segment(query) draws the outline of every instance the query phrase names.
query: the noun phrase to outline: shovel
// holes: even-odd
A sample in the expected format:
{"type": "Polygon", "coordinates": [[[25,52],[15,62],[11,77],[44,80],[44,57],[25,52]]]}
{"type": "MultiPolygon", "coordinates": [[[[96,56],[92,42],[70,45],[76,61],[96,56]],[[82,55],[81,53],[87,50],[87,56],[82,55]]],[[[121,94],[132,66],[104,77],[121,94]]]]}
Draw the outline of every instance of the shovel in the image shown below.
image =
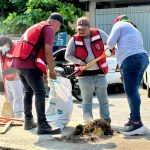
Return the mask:
{"type": "Polygon", "coordinates": [[[91,66],[101,59],[112,56],[112,54],[108,48],[103,52],[103,54],[92,61],[88,63],[84,66],[79,67],[79,69],[67,76],[67,78],[71,78],[73,76],[77,73],[81,71],[85,71],[86,70],[91,66]]]}

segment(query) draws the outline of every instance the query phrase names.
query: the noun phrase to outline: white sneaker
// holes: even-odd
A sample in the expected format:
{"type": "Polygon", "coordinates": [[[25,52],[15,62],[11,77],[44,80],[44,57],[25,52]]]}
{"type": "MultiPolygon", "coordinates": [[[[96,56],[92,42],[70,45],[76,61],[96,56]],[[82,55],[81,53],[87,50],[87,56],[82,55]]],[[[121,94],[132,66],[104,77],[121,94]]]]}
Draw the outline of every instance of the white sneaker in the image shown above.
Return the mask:
{"type": "Polygon", "coordinates": [[[130,125],[128,129],[127,129],[122,133],[126,136],[131,136],[141,134],[145,134],[147,132],[147,128],[142,124],[141,124],[137,126],[136,126],[132,124],[133,125],[130,125]]]}

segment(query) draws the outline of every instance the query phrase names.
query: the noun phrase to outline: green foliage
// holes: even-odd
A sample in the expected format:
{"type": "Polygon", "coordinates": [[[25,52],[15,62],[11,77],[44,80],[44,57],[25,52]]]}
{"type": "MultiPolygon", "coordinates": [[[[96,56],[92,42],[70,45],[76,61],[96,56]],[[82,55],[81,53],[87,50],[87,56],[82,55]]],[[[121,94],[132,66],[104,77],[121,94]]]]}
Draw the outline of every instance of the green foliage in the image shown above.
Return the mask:
{"type": "Polygon", "coordinates": [[[69,25],[75,22],[77,18],[83,15],[84,13],[81,9],[77,8],[75,8],[73,4],[68,3],[59,1],[60,0],[1,0],[4,2],[6,2],[2,5],[0,4],[0,9],[2,9],[2,6],[7,5],[6,6],[5,8],[7,9],[11,6],[9,5],[13,6],[13,7],[9,13],[5,13],[3,14],[7,14],[2,24],[1,22],[1,27],[2,27],[1,31],[6,34],[10,34],[14,33],[21,34],[30,26],[34,24],[43,20],[47,20],[51,13],[53,12],[57,12],[61,13],[64,17],[65,25],[66,25],[66,29],[61,30],[64,31],[66,31],[71,35],[75,33],[75,31],[71,29],[71,28],[69,25]],[[7,1],[8,1],[10,2],[8,3],[7,1]]]}
{"type": "Polygon", "coordinates": [[[0,8],[3,9],[5,9],[9,7],[9,1],[7,0],[1,0],[0,4],[0,8]]]}

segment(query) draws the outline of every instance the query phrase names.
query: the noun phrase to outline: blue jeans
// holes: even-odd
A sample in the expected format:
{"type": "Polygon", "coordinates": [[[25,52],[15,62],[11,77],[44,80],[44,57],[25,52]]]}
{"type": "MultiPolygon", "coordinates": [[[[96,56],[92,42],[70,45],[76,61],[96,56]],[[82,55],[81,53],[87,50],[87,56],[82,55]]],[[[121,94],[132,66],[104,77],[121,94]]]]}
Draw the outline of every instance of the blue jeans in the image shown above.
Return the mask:
{"type": "Polygon", "coordinates": [[[122,68],[123,77],[123,81],[126,95],[127,95],[127,97],[130,109],[130,120],[134,122],[139,121],[141,121],[140,111],[140,107],[141,101],[139,93],[139,88],[141,81],[143,77],[144,72],[146,69],[149,63],[148,56],[144,53],[138,53],[140,54],[136,54],[129,57],[124,60],[121,68],[122,68]]]}
{"type": "Polygon", "coordinates": [[[94,76],[89,76],[79,77],[78,82],[79,80],[79,86],[81,91],[81,95],[83,100],[82,104],[83,108],[83,117],[86,121],[86,118],[93,118],[92,111],[92,102],[94,91],[97,97],[99,102],[100,114],[101,118],[106,119],[110,119],[109,114],[110,114],[109,111],[107,89],[107,83],[105,75],[92,75],[94,76]]]}

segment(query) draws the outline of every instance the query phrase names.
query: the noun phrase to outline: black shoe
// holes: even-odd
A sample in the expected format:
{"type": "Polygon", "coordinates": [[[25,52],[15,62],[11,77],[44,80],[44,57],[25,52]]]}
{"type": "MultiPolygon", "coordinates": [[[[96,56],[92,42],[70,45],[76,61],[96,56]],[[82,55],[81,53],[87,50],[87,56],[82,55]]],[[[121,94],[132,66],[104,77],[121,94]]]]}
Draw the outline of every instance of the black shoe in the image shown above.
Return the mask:
{"type": "Polygon", "coordinates": [[[39,124],[37,129],[37,133],[38,135],[45,134],[60,134],[61,133],[61,129],[59,128],[52,130],[51,126],[45,121],[40,123],[39,124]]]}
{"type": "Polygon", "coordinates": [[[140,134],[144,134],[147,130],[147,129],[143,124],[141,121],[139,122],[132,122],[129,127],[129,128],[124,131],[123,134],[127,136],[130,136],[140,134]]]}
{"type": "Polygon", "coordinates": [[[24,128],[24,130],[31,130],[33,128],[37,127],[37,125],[33,120],[33,118],[29,119],[25,119],[24,128]]]}
{"type": "Polygon", "coordinates": [[[111,119],[103,119],[109,124],[111,124],[111,119]]]}
{"type": "Polygon", "coordinates": [[[129,118],[128,122],[124,124],[124,128],[126,129],[130,128],[129,127],[132,123],[133,122],[129,119],[131,118],[129,118]]]}

